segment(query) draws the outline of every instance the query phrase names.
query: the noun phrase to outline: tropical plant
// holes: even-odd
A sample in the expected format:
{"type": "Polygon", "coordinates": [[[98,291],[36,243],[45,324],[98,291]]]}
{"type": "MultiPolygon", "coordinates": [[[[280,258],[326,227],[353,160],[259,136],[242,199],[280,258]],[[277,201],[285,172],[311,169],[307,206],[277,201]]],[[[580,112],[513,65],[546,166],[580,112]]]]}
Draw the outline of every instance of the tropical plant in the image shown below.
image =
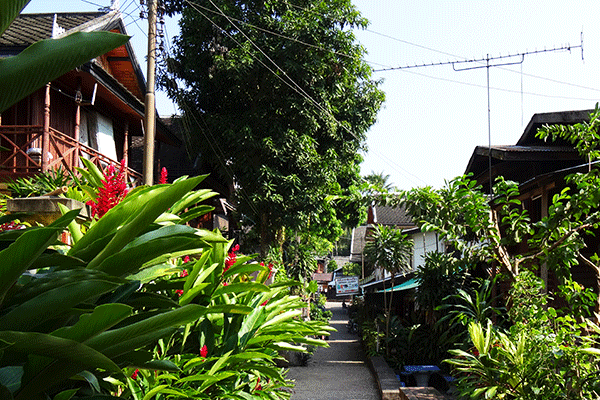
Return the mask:
{"type": "MultiPolygon", "coordinates": [[[[44,399],[92,399],[99,395],[121,392],[121,398],[138,398],[140,391],[123,372],[139,369],[138,376],[149,378],[158,371],[184,374],[189,371],[205,371],[203,381],[231,383],[232,370],[240,370],[240,376],[267,381],[277,370],[272,363],[277,348],[288,347],[301,351],[306,349],[285,342],[322,344],[305,339],[303,335],[326,334],[321,324],[311,324],[295,319],[300,302],[284,293],[293,282],[269,288],[261,282],[271,271],[259,264],[245,265],[250,259],[241,257],[225,271],[228,242],[220,234],[196,229],[184,225],[189,219],[207,212],[211,207],[196,204],[215,194],[207,190],[192,191],[203,180],[203,176],[178,181],[172,184],[136,188],[102,217],[83,230],[75,220],[80,210],[69,211],[48,227],[36,227],[0,233],[0,343],[0,392],[3,399],[17,400],[44,399]],[[207,324],[213,325],[215,354],[223,355],[208,362],[209,369],[182,364],[190,347],[197,356],[202,349],[195,340],[207,324]],[[185,280],[178,276],[181,269],[169,261],[187,254],[196,256],[185,280]],[[168,353],[164,347],[159,358],[155,346],[167,343],[173,336],[183,338],[168,353]],[[73,245],[66,247],[55,239],[66,228],[72,233],[73,245]],[[255,356],[257,348],[262,346],[267,353],[255,356]],[[250,274],[258,271],[257,281],[250,281],[250,274]]],[[[188,385],[202,398],[208,398],[207,386],[194,379],[165,378],[144,394],[149,398],[160,392],[166,395],[180,394],[188,385]]],[[[250,395],[249,385],[237,387],[237,392],[250,395]]],[[[10,221],[14,216],[0,217],[0,223],[10,221]]]]}
{"type": "Polygon", "coordinates": [[[9,181],[6,188],[10,191],[13,198],[22,198],[45,195],[63,187],[69,187],[73,185],[73,177],[61,168],[51,170],[38,174],[32,177],[22,177],[9,181]]]}
{"type": "Polygon", "coordinates": [[[600,394],[600,385],[597,379],[600,369],[600,327],[589,321],[578,323],[570,315],[561,315],[552,308],[543,309],[547,297],[540,289],[543,283],[530,272],[525,271],[516,276],[516,284],[511,291],[513,308],[511,313],[514,325],[507,331],[503,331],[494,326],[490,320],[484,322],[472,321],[468,324],[469,335],[474,347],[469,351],[451,350],[455,357],[447,361],[452,365],[459,377],[458,382],[459,394],[466,398],[481,399],[499,398],[506,399],[597,399],[600,394]]]}
{"type": "MultiPolygon", "coordinates": [[[[381,268],[385,271],[390,274],[391,288],[389,302],[384,305],[386,309],[386,339],[390,337],[389,332],[389,324],[391,316],[393,300],[393,289],[396,275],[402,272],[408,272],[411,268],[411,261],[413,245],[412,239],[401,230],[393,227],[378,225],[375,228],[370,239],[365,246],[364,253],[366,258],[375,266],[381,268]]],[[[389,356],[389,346],[386,350],[389,356]]],[[[386,298],[384,290],[384,304],[386,298]]]]}
{"type": "MultiPolygon", "coordinates": [[[[0,113],[46,84],[84,63],[126,43],[130,37],[110,32],[77,32],[59,39],[52,39],[44,40],[35,43],[16,56],[0,58],[0,109],[0,113]]],[[[5,0],[0,3],[0,34],[1,36],[30,0],[5,0]]]]}

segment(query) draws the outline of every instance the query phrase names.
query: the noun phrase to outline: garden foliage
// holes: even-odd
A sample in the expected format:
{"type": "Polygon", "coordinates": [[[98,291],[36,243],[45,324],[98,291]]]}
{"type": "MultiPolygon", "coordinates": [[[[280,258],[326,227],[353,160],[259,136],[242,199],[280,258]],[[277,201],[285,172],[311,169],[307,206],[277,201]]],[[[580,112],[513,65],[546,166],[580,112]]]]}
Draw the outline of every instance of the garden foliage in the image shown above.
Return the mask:
{"type": "MultiPolygon", "coordinates": [[[[231,244],[218,232],[195,229],[185,225],[189,218],[207,212],[206,206],[195,206],[215,194],[207,190],[193,190],[203,180],[204,176],[149,187],[143,186],[131,190],[123,200],[90,224],[81,224],[78,218],[79,210],[69,211],[51,225],[0,232],[0,398],[13,400],[122,398],[139,399],[199,398],[210,399],[288,398],[290,394],[280,389],[289,384],[277,363],[280,349],[305,351],[306,345],[326,345],[323,341],[309,337],[328,334],[324,323],[306,322],[299,318],[302,301],[288,294],[287,288],[296,283],[288,281],[268,286],[269,268],[253,261],[251,256],[236,255],[235,262],[226,263],[231,244]],[[67,246],[57,241],[58,235],[68,229],[72,233],[73,243],[67,246]]],[[[0,224],[11,221],[10,214],[0,217],[0,224]]]]}

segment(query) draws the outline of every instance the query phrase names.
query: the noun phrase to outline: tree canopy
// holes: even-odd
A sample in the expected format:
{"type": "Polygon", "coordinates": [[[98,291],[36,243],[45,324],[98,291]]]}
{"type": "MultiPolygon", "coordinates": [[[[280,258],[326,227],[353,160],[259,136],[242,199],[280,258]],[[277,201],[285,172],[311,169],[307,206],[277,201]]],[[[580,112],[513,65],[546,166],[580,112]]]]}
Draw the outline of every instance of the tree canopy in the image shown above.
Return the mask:
{"type": "Polygon", "coordinates": [[[351,194],[360,185],[359,166],[366,132],[373,123],[384,98],[376,81],[371,80],[371,68],[362,60],[366,50],[355,41],[351,28],[364,28],[368,24],[349,0],[318,1],[314,0],[277,0],[267,1],[245,0],[209,0],[183,4],[171,3],[171,12],[179,6],[182,13],[181,34],[175,42],[175,56],[169,63],[169,73],[163,74],[161,81],[192,123],[187,141],[191,154],[198,155],[199,160],[235,184],[239,211],[260,230],[263,245],[270,243],[281,228],[297,229],[309,226],[319,234],[335,239],[345,218],[357,214],[357,205],[346,204],[336,209],[329,199],[333,196],[351,194]]]}

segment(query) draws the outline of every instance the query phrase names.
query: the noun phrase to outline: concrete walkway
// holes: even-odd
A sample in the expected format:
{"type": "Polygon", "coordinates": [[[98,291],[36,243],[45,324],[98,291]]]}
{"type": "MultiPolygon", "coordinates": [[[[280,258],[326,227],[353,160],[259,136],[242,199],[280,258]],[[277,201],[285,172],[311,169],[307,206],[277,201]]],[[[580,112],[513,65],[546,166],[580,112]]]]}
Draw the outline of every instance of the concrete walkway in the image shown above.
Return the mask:
{"type": "Polygon", "coordinates": [[[347,315],[340,302],[328,302],[326,307],[334,313],[330,323],[338,332],[333,332],[328,341],[330,348],[318,348],[306,367],[291,367],[287,376],[297,382],[290,400],[379,400],[379,397],[376,384],[371,372],[365,362],[365,356],[361,348],[357,334],[347,333],[347,315]]]}

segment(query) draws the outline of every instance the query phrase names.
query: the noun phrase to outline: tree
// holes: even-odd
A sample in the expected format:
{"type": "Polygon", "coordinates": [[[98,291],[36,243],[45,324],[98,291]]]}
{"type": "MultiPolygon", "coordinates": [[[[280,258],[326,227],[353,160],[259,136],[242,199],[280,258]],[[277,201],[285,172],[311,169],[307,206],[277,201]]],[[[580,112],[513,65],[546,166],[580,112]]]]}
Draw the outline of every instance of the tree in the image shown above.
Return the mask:
{"type": "MultiPolygon", "coordinates": [[[[391,288],[394,287],[395,276],[400,273],[410,270],[410,264],[412,253],[414,243],[402,230],[386,226],[378,225],[372,233],[371,241],[368,241],[365,246],[365,255],[372,263],[390,273],[391,277],[391,288]]],[[[386,312],[386,338],[389,338],[389,323],[392,309],[393,289],[391,290],[386,312]]],[[[389,356],[389,346],[386,346],[386,351],[389,356]]],[[[384,293],[384,303],[386,298],[384,293]]]]}
{"type": "Polygon", "coordinates": [[[344,203],[344,214],[329,200],[331,195],[345,195],[357,190],[360,183],[359,166],[366,132],[373,123],[384,97],[376,82],[370,79],[371,69],[363,60],[364,48],[356,43],[351,28],[364,28],[368,23],[348,0],[321,1],[313,0],[289,1],[207,0],[188,5],[174,0],[168,6],[168,11],[182,10],[181,35],[175,42],[175,57],[169,61],[170,73],[162,75],[161,82],[181,107],[187,120],[198,122],[186,139],[190,151],[228,180],[235,182],[239,212],[251,221],[260,234],[262,254],[285,227],[292,232],[309,227],[332,240],[340,233],[340,225],[347,216],[353,216],[357,209],[344,203]],[[185,88],[177,89],[177,82],[185,83],[185,88]]]}
{"type": "MultiPolygon", "coordinates": [[[[77,32],[60,39],[53,39],[43,40],[35,43],[16,56],[0,59],[0,113],[1,113],[45,84],[92,59],[126,43],[130,39],[126,36],[109,32],[77,32]]],[[[0,36],[1,36],[30,0],[8,0],[0,2],[0,36]]]]}

